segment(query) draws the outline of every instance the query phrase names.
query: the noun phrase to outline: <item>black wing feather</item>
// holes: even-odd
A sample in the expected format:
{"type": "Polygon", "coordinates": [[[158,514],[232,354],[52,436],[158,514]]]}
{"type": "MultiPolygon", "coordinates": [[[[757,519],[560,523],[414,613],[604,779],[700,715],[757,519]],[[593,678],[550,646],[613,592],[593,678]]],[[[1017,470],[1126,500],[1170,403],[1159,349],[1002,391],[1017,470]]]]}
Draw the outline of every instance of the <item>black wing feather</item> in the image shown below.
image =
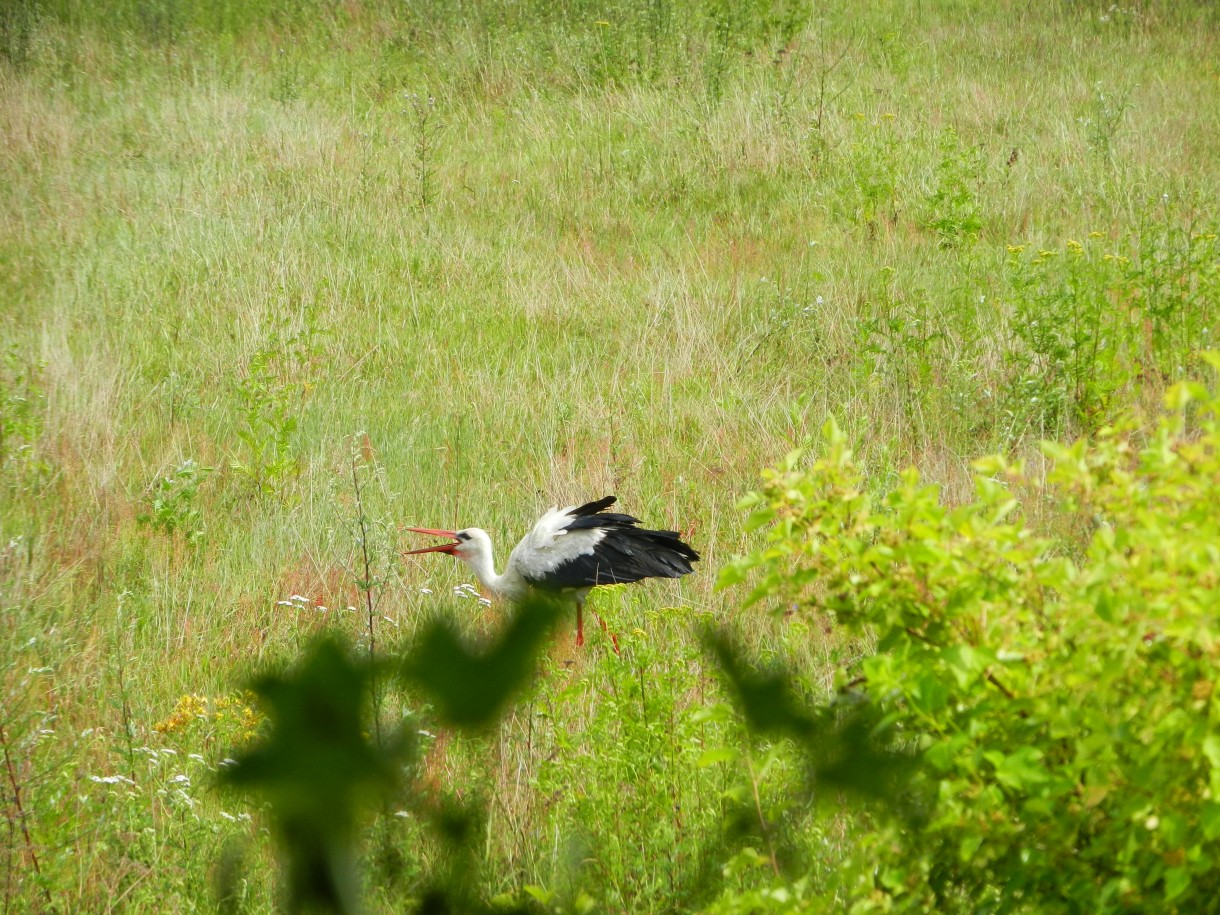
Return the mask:
{"type": "Polygon", "coordinates": [[[600,529],[605,533],[593,553],[575,558],[548,572],[546,584],[554,588],[580,588],[608,584],[629,583],[652,577],[676,578],[693,572],[692,563],[699,560],[699,555],[692,547],[681,540],[677,532],[637,528],[639,519],[629,515],[602,511],[616,501],[614,495],[574,508],[569,514],[571,521],[565,525],[565,530],[600,529]]]}
{"type": "Polygon", "coordinates": [[[574,509],[568,513],[572,516],[581,517],[595,514],[602,511],[612,505],[617,501],[616,496],[610,495],[594,501],[589,502],[574,509]]]}

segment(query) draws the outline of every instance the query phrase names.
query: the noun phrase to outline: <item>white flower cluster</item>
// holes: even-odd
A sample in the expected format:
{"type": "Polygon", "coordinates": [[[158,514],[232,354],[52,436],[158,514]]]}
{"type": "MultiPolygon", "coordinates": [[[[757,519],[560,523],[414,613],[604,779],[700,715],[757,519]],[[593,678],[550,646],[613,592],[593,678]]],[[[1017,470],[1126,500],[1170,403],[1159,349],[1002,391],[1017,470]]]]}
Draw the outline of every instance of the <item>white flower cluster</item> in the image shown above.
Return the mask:
{"type": "Polygon", "coordinates": [[[462,599],[473,598],[482,606],[491,606],[491,601],[485,597],[481,596],[476,586],[468,582],[453,587],[453,591],[454,595],[462,599]]]}
{"type": "MultiPolygon", "coordinates": [[[[328,613],[330,609],[321,603],[313,604],[309,598],[298,594],[294,594],[287,599],[277,601],[275,605],[292,608],[301,611],[307,609],[312,609],[319,613],[328,613]]],[[[340,609],[350,612],[355,612],[357,607],[350,605],[340,609]]]]}

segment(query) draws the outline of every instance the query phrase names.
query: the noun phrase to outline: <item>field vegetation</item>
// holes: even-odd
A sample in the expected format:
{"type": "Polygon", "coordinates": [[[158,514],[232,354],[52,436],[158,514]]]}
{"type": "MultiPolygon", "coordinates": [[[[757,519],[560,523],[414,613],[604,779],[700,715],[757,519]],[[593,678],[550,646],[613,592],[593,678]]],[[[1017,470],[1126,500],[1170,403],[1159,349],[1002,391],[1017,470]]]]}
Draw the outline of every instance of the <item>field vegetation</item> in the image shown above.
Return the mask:
{"type": "Polygon", "coordinates": [[[1215,359],[1220,299],[1220,15],[1210,2],[726,0],[295,0],[285,3],[220,0],[2,0],[0,15],[0,768],[3,912],[273,911],[323,900],[369,911],[1205,911],[1220,886],[1220,697],[1214,692],[1217,501],[1215,359]],[[595,625],[577,651],[567,615],[509,616],[471,587],[465,566],[399,552],[420,543],[400,528],[483,526],[506,552],[543,509],[612,494],[650,526],[679,529],[704,557],[693,577],[595,592],[590,604],[619,638],[619,652],[595,625]]]}

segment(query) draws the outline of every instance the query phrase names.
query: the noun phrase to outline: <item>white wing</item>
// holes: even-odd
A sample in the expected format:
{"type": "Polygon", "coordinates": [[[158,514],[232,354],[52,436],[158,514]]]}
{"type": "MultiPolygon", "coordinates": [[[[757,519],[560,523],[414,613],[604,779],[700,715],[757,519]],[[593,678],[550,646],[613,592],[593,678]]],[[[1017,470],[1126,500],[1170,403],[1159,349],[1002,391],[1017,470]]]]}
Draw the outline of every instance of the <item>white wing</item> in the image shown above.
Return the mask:
{"type": "Polygon", "coordinates": [[[541,517],[532,530],[513,549],[508,563],[526,579],[537,584],[545,582],[549,575],[561,566],[582,556],[590,555],[606,535],[606,531],[599,527],[567,530],[566,526],[573,520],[570,513],[575,506],[568,506],[562,509],[552,508],[541,517]]]}

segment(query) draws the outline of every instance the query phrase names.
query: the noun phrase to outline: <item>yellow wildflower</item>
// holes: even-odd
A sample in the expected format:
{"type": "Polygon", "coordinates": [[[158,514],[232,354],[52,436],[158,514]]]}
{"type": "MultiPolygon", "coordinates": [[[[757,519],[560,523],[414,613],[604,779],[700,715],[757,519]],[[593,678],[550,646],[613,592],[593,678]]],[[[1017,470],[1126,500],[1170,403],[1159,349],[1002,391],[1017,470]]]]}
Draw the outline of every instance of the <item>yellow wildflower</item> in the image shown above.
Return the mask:
{"type": "Polygon", "coordinates": [[[194,694],[182,696],[169,716],[152,727],[161,734],[171,734],[183,731],[197,721],[217,723],[232,721],[238,728],[242,739],[252,739],[264,718],[254,707],[255,699],[250,692],[215,698],[194,694]]]}
{"type": "Polygon", "coordinates": [[[160,733],[175,733],[184,729],[196,720],[207,717],[207,697],[196,695],[184,695],[179,699],[170,715],[165,719],[153,725],[154,730],[160,733]]]}

